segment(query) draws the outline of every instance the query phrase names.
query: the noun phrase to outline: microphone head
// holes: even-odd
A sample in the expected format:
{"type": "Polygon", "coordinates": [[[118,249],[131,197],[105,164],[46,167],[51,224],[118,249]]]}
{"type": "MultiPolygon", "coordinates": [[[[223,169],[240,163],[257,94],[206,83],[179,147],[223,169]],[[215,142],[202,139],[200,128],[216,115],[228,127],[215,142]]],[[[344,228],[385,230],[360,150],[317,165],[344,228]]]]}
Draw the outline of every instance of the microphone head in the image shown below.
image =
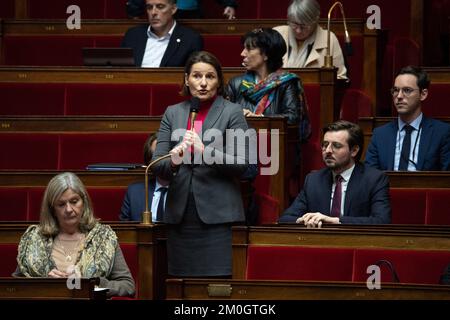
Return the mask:
{"type": "Polygon", "coordinates": [[[200,108],[200,99],[197,97],[192,97],[191,99],[191,103],[190,112],[193,112],[198,113],[200,108]]]}

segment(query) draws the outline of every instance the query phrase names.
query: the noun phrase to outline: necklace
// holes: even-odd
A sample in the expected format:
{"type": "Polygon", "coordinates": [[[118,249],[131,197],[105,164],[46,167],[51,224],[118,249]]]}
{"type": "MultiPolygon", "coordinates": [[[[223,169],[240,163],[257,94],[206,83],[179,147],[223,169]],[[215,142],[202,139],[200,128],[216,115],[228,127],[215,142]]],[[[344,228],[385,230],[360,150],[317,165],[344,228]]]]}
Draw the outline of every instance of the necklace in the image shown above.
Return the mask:
{"type": "MultiPolygon", "coordinates": [[[[74,259],[74,254],[76,259],[76,257],[80,249],[80,244],[83,239],[83,238],[81,235],[75,245],[76,246],[71,247],[62,245],[62,241],[58,236],[57,240],[58,240],[57,246],[60,247],[65,257],[65,261],[69,263],[73,261],[74,259]]],[[[68,243],[73,242],[73,240],[66,240],[68,243]]]]}

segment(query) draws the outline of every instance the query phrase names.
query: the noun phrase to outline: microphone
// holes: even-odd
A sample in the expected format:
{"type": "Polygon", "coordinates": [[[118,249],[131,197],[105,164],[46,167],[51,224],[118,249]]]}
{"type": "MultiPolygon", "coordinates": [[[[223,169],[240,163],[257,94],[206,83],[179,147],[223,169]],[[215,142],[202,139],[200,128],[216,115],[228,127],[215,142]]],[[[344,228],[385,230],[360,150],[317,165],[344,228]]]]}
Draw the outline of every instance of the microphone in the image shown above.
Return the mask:
{"type": "Polygon", "coordinates": [[[195,120],[200,109],[200,99],[197,97],[193,97],[191,98],[190,117],[190,130],[192,131],[194,130],[194,126],[195,120]]]}
{"type": "Polygon", "coordinates": [[[339,6],[343,19],[344,28],[345,34],[345,47],[346,55],[349,56],[353,54],[353,48],[352,48],[350,36],[347,28],[345,15],[343,6],[341,2],[337,1],[331,7],[328,12],[327,31],[327,43],[326,54],[324,58],[324,67],[328,68],[332,68],[334,67],[333,62],[333,57],[331,56],[330,49],[330,26],[331,14],[333,10],[336,6],[339,6]]]}
{"type": "MultiPolygon", "coordinates": [[[[190,121],[190,130],[193,131],[194,131],[194,126],[196,118],[200,109],[200,99],[197,97],[192,97],[190,101],[191,101],[190,113],[189,117],[190,121]]],[[[182,157],[183,157],[183,151],[180,151],[179,156],[182,157]]]]}

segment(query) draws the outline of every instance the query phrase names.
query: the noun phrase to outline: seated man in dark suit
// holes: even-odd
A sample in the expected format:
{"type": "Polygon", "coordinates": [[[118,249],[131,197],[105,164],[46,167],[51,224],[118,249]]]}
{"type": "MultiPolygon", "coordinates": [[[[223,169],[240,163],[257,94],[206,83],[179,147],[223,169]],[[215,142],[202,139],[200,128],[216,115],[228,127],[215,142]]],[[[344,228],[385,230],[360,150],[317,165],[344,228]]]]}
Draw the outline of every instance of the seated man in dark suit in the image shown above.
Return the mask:
{"type": "Polygon", "coordinates": [[[122,47],[129,47],[133,49],[135,62],[136,66],[153,68],[160,67],[180,67],[184,66],[187,59],[192,52],[199,51],[203,49],[203,41],[201,35],[195,31],[185,27],[176,22],[173,16],[177,10],[175,0],[146,0],[146,8],[148,17],[149,25],[140,25],[132,28],[127,31],[121,44],[122,47]]]}
{"type": "MultiPolygon", "coordinates": [[[[137,182],[128,186],[126,194],[124,198],[120,214],[119,219],[123,221],[142,221],[142,213],[145,209],[145,186],[144,182],[137,182]]],[[[151,179],[149,181],[148,195],[150,200],[149,202],[151,207],[149,208],[152,213],[152,221],[155,222],[161,221],[163,219],[158,219],[158,215],[161,215],[164,207],[169,182],[159,178],[151,179]]],[[[157,138],[157,134],[155,133],[148,138],[144,146],[144,162],[147,166],[151,161],[154,152],[156,148],[157,138]]]]}
{"type": "Polygon", "coordinates": [[[395,82],[391,92],[394,104],[398,113],[398,118],[387,124],[375,129],[365,157],[365,163],[381,170],[410,171],[450,170],[450,125],[424,116],[422,112],[422,102],[428,97],[428,89],[430,82],[425,71],[416,67],[409,66],[402,69],[395,78],[395,82]]]}
{"type": "Polygon", "coordinates": [[[381,171],[364,165],[359,162],[363,148],[363,133],[358,125],[342,120],[340,120],[323,128],[324,135],[322,145],[322,155],[326,168],[310,173],[306,177],[303,189],[291,205],[280,218],[279,222],[293,222],[305,224],[308,228],[321,227],[323,223],[334,224],[389,224],[391,219],[391,214],[388,177],[381,171]]]}

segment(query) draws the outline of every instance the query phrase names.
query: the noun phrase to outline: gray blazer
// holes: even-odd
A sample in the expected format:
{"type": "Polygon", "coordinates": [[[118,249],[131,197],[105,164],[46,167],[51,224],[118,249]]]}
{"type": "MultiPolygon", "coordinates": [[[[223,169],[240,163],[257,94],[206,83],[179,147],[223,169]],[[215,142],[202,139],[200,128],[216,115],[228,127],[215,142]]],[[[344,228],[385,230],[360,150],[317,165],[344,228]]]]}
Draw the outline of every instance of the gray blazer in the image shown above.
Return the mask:
{"type": "MultiPolygon", "coordinates": [[[[240,106],[226,100],[222,97],[218,96],[214,102],[203,124],[202,131],[203,135],[210,129],[217,129],[222,133],[223,141],[223,148],[213,146],[210,141],[203,140],[206,149],[213,148],[215,155],[228,160],[222,164],[182,164],[173,172],[170,163],[170,158],[160,162],[154,166],[153,172],[164,179],[171,181],[167,196],[165,213],[163,222],[173,224],[177,224],[181,222],[186,208],[189,192],[193,193],[199,217],[206,224],[228,223],[245,220],[240,187],[239,177],[244,173],[248,166],[248,143],[239,143],[239,141],[227,141],[226,129],[238,129],[247,130],[248,126],[240,106]],[[236,148],[244,148],[245,152],[244,157],[237,153],[236,148]],[[229,163],[231,159],[235,163],[229,163]]],[[[153,160],[169,153],[169,151],[182,141],[182,136],[172,142],[171,135],[175,129],[186,129],[189,117],[190,105],[189,100],[167,108],[162,119],[158,135],[157,147],[153,156],[153,160]]]]}

